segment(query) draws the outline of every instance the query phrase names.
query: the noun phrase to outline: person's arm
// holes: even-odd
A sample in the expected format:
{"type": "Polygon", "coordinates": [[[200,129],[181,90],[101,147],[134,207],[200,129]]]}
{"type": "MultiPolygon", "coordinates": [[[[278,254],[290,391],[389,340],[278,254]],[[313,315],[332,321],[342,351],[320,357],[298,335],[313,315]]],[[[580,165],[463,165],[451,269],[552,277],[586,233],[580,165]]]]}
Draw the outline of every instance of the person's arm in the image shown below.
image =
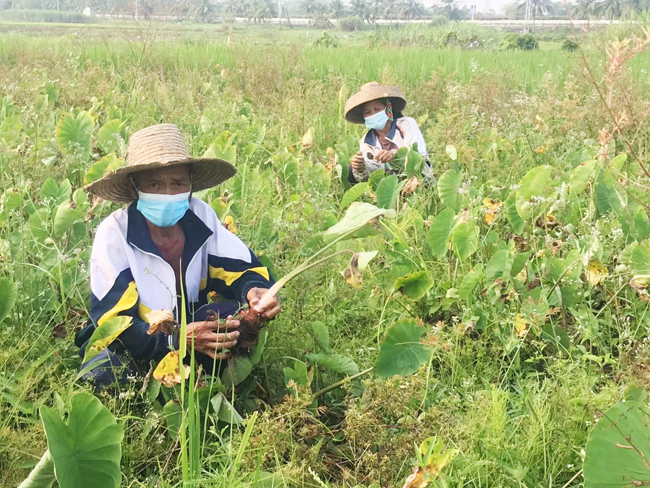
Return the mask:
{"type": "Polygon", "coordinates": [[[132,324],[108,347],[116,352],[126,350],[134,359],[151,360],[160,360],[171,350],[178,350],[178,334],[167,336],[161,333],[148,335],[149,325],[139,316],[139,294],[126,257],[125,243],[110,216],[98,229],[93,244],[90,262],[90,285],[91,289],[90,308],[90,318],[88,326],[78,334],[75,341],[80,348],[85,349],[94,330],[111,318],[118,316],[132,316],[132,324]]]}

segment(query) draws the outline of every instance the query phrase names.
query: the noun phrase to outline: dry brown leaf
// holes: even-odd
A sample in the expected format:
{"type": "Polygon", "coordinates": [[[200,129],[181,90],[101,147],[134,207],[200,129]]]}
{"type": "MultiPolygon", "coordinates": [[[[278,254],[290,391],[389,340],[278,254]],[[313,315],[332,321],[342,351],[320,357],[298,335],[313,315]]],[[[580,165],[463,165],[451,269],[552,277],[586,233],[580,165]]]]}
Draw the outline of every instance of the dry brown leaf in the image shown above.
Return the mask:
{"type": "Polygon", "coordinates": [[[593,287],[601,285],[604,281],[608,274],[607,269],[597,261],[593,259],[589,264],[585,272],[585,276],[587,280],[593,287]]]}
{"type": "Polygon", "coordinates": [[[175,329],[175,318],[172,312],[168,310],[155,310],[146,314],[146,318],[150,325],[147,334],[150,335],[160,332],[166,335],[169,335],[173,333],[175,329]]]}
{"type": "Polygon", "coordinates": [[[530,326],[522,314],[517,314],[515,320],[515,332],[517,337],[521,338],[525,337],[530,326]]]}
{"type": "Polygon", "coordinates": [[[425,479],[425,471],[420,467],[414,465],[412,474],[408,476],[402,488],[426,488],[431,483],[425,479]]]}
{"type": "Polygon", "coordinates": [[[402,196],[407,196],[413,193],[421,184],[417,176],[413,176],[406,182],[401,192],[402,196]]]}

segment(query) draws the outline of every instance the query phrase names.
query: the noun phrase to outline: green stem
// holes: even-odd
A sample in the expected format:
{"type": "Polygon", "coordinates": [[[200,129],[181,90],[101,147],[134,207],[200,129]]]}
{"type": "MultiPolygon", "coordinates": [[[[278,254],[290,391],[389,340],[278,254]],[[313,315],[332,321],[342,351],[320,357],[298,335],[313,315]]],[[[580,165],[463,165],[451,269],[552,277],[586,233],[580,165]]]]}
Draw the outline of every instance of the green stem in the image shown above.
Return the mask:
{"type": "Polygon", "coordinates": [[[18,488],[50,488],[56,480],[54,469],[54,462],[49,450],[46,450],[40,460],[32,470],[27,478],[20,484],[18,488]]]}
{"type": "Polygon", "coordinates": [[[547,296],[547,299],[549,299],[554,291],[563,279],[573,267],[574,266],[580,262],[580,260],[577,260],[567,267],[567,268],[553,285],[547,296]]]}
{"type": "Polygon", "coordinates": [[[370,368],[354,375],[347,377],[342,380],[332,384],[316,392],[312,395],[311,402],[312,402],[319,397],[343,385],[347,382],[351,381],[372,371],[375,368],[370,368]]]}

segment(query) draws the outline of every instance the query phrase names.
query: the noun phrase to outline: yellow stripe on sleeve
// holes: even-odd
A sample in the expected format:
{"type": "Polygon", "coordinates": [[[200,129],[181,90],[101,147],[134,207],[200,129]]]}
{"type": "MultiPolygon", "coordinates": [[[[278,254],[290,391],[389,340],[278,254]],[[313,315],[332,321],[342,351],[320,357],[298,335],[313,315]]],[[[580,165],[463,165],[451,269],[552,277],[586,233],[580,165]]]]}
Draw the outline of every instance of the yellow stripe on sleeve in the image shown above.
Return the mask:
{"type": "Polygon", "coordinates": [[[203,290],[207,288],[208,277],[207,276],[201,280],[200,283],[200,290],[203,290]]]}
{"type": "Polygon", "coordinates": [[[140,317],[145,323],[149,324],[149,320],[147,319],[146,315],[151,312],[151,309],[145,305],[141,302],[138,305],[138,313],[140,317]]]}
{"type": "Polygon", "coordinates": [[[138,294],[135,282],[131,281],[128,286],[127,289],[119,300],[111,309],[104,313],[98,321],[98,325],[102,325],[106,321],[117,316],[121,312],[132,308],[136,303],[138,299],[138,294]]]}
{"type": "Polygon", "coordinates": [[[235,281],[239,278],[245,273],[250,271],[255,272],[262,276],[269,281],[269,270],[265,267],[260,267],[250,268],[244,271],[236,272],[227,271],[223,268],[215,268],[210,266],[210,277],[213,278],[219,279],[225,282],[226,286],[229,286],[235,281]]]}

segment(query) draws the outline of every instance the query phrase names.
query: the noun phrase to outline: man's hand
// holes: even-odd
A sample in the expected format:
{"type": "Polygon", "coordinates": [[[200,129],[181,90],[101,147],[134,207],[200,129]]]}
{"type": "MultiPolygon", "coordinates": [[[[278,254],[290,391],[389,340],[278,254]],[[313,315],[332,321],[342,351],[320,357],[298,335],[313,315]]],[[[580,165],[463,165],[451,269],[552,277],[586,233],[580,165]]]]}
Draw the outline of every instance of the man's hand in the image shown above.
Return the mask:
{"type": "Polygon", "coordinates": [[[189,347],[192,347],[192,341],[195,350],[204,353],[214,359],[226,359],[230,357],[229,350],[237,344],[237,339],[240,334],[238,331],[231,331],[231,329],[235,329],[240,326],[240,321],[228,317],[225,322],[225,325],[214,322],[194,322],[186,325],[186,342],[189,347]]]}
{"type": "Polygon", "coordinates": [[[394,159],[396,153],[394,151],[390,150],[381,150],[375,157],[376,160],[382,163],[387,163],[394,159]]]}
{"type": "Polygon", "coordinates": [[[277,296],[274,296],[263,309],[259,309],[256,307],[263,295],[265,295],[268,290],[263,288],[256,287],[250,289],[247,294],[247,299],[250,306],[265,318],[270,320],[276,316],[280,311],[280,304],[277,296]]]}
{"type": "Polygon", "coordinates": [[[365,168],[365,164],[363,156],[361,152],[358,152],[351,158],[350,163],[352,167],[352,168],[358,172],[362,172],[365,168]]]}

